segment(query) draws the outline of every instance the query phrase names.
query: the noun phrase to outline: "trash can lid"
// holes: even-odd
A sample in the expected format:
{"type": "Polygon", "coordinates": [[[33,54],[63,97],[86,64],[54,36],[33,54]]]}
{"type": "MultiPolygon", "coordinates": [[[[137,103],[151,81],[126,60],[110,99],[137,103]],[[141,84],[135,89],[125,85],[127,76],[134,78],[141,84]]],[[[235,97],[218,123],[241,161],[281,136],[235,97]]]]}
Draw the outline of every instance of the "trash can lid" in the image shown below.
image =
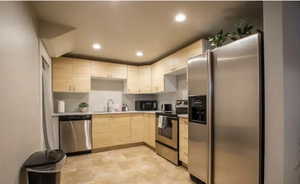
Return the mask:
{"type": "Polygon", "coordinates": [[[65,158],[65,153],[61,150],[48,150],[44,151],[41,151],[33,153],[25,162],[24,165],[25,168],[35,167],[49,165],[55,164],[59,162],[60,161],[65,158]]]}

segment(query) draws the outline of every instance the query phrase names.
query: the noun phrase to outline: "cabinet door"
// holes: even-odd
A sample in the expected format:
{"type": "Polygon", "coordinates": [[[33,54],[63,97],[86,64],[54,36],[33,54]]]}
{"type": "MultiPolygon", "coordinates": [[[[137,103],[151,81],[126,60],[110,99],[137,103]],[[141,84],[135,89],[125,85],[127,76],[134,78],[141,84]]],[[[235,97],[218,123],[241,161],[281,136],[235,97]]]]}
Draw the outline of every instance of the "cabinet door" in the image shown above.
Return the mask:
{"type": "Polygon", "coordinates": [[[148,116],[149,120],[148,123],[149,121],[149,131],[148,129],[149,135],[149,145],[153,147],[154,149],[155,147],[156,131],[156,118],[155,114],[152,114],[148,116]]]}
{"type": "Polygon", "coordinates": [[[146,144],[147,144],[152,147],[155,148],[155,135],[156,137],[155,130],[156,132],[155,126],[156,128],[155,124],[156,122],[155,114],[146,114],[144,115],[145,119],[145,140],[146,144]]]}
{"type": "Polygon", "coordinates": [[[151,66],[141,66],[143,67],[139,67],[139,83],[140,93],[151,93],[151,66]]]}
{"type": "Polygon", "coordinates": [[[110,68],[111,66],[110,72],[111,70],[111,78],[116,79],[126,79],[127,77],[127,67],[126,65],[118,64],[111,64],[110,68]]]}
{"type": "Polygon", "coordinates": [[[93,145],[93,149],[101,148],[105,147],[109,147],[114,145],[114,142],[112,134],[112,118],[108,115],[93,115],[92,124],[92,133],[93,145]]]}
{"type": "Polygon", "coordinates": [[[73,76],[72,81],[73,83],[72,88],[73,92],[89,92],[91,87],[91,65],[90,67],[91,62],[87,60],[83,60],[77,59],[72,62],[72,72],[73,76]]]}
{"type": "Polygon", "coordinates": [[[139,71],[138,67],[134,66],[128,66],[128,71],[127,75],[128,73],[127,84],[127,93],[132,94],[138,94],[139,92],[139,71]]]}
{"type": "Polygon", "coordinates": [[[89,92],[91,87],[91,80],[90,76],[82,75],[73,75],[72,84],[72,88],[73,92],[89,92]]]}
{"type": "Polygon", "coordinates": [[[130,116],[127,114],[119,114],[117,115],[112,115],[112,123],[111,121],[112,127],[112,134],[109,136],[112,136],[114,141],[114,145],[116,145],[129,144],[131,141],[131,135],[130,120],[130,116]]]}
{"type": "Polygon", "coordinates": [[[186,164],[188,164],[188,119],[186,118],[180,118],[179,129],[179,159],[186,164]]]}
{"type": "Polygon", "coordinates": [[[151,68],[152,81],[152,92],[155,93],[163,92],[164,90],[164,70],[163,66],[164,64],[163,62],[160,62],[153,64],[151,68]]]}
{"type": "Polygon", "coordinates": [[[108,78],[110,74],[111,69],[110,64],[110,63],[105,62],[101,62],[93,61],[91,64],[91,73],[92,77],[101,78],[108,78]]]}
{"type": "Polygon", "coordinates": [[[145,136],[144,119],[143,114],[135,114],[131,116],[131,142],[133,143],[144,142],[145,136]]]}
{"type": "Polygon", "coordinates": [[[58,58],[54,58],[53,61],[52,69],[53,89],[54,92],[68,92],[72,91],[71,87],[72,83],[72,63],[70,60],[66,59],[58,58]]]}
{"type": "Polygon", "coordinates": [[[150,146],[150,141],[151,143],[150,138],[150,130],[149,132],[150,124],[150,120],[148,114],[144,114],[144,142],[150,146]]]}

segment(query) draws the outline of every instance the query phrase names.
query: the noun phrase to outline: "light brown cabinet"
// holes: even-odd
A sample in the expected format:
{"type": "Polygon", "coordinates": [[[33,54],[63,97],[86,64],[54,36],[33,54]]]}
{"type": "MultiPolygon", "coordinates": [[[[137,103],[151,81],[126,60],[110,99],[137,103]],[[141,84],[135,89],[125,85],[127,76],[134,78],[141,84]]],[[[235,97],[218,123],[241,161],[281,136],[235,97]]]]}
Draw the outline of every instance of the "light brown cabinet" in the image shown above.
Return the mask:
{"type": "Polygon", "coordinates": [[[109,147],[119,145],[125,144],[129,144],[131,141],[131,129],[130,118],[129,114],[118,114],[116,115],[93,115],[93,120],[92,129],[93,149],[109,147]]]}
{"type": "Polygon", "coordinates": [[[164,72],[165,74],[180,70],[186,68],[188,63],[189,58],[196,56],[197,56],[204,53],[206,46],[206,41],[204,40],[199,40],[188,46],[178,51],[171,55],[170,55],[163,59],[165,63],[164,72]]]}
{"type": "MultiPolygon", "coordinates": [[[[203,54],[206,46],[206,41],[200,40],[170,55],[151,65],[139,66],[130,66],[105,62],[92,61],[88,60],[63,57],[53,59],[53,92],[89,92],[91,87],[91,77],[98,78],[127,80],[126,91],[129,94],[141,94],[167,92],[174,91],[174,89],[169,90],[168,84],[166,84],[165,75],[186,68],[188,59],[198,55],[203,54]]],[[[170,80],[166,81],[170,83],[170,80]]]]}
{"type": "Polygon", "coordinates": [[[145,136],[145,120],[143,114],[132,114],[130,119],[131,125],[131,142],[134,143],[144,142],[145,136]]]}
{"type": "Polygon", "coordinates": [[[93,149],[105,148],[120,145],[124,145],[132,143],[145,143],[154,148],[155,148],[155,114],[138,113],[134,114],[129,113],[127,114],[99,115],[92,115],[92,129],[93,149]]]}
{"type": "Polygon", "coordinates": [[[151,68],[152,76],[151,74],[152,80],[152,86],[151,84],[152,90],[151,88],[152,93],[156,93],[163,92],[164,90],[164,63],[162,62],[157,62],[151,66],[151,68]]]}
{"type": "Polygon", "coordinates": [[[151,90],[151,66],[149,65],[145,65],[147,66],[140,66],[139,69],[139,93],[145,94],[153,92],[151,90]]]}
{"type": "Polygon", "coordinates": [[[151,93],[151,67],[149,66],[128,66],[128,70],[127,85],[127,93],[130,94],[144,94],[151,93]]]}
{"type": "Polygon", "coordinates": [[[156,125],[155,127],[156,123],[156,118],[155,114],[144,114],[145,122],[145,137],[144,142],[150,146],[154,148],[155,148],[155,137],[156,125]]]}
{"type": "Polygon", "coordinates": [[[127,79],[127,65],[110,63],[106,62],[101,62],[93,61],[91,64],[92,69],[91,74],[91,76],[96,78],[113,79],[120,79],[124,80],[127,79]]]}
{"type": "Polygon", "coordinates": [[[70,58],[61,57],[59,58],[54,58],[53,61],[53,91],[56,92],[89,92],[90,90],[90,62],[83,60],[74,59],[70,58]]]}
{"type": "Polygon", "coordinates": [[[187,166],[188,162],[188,118],[179,118],[179,160],[186,164],[187,166]]]}
{"type": "Polygon", "coordinates": [[[127,84],[127,93],[130,94],[138,94],[139,92],[139,68],[136,66],[128,66],[128,70],[127,75],[128,73],[127,84]]]}

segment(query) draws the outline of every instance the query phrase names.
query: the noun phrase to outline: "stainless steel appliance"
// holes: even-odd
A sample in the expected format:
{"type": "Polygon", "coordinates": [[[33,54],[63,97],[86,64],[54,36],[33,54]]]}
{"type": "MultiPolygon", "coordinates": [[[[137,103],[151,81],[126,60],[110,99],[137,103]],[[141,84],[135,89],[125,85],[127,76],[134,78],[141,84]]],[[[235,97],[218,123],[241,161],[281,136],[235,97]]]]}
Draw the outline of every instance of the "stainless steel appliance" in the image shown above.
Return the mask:
{"type": "Polygon", "coordinates": [[[176,114],[188,114],[188,101],[186,100],[176,100],[176,106],[175,104],[176,114]]]}
{"type": "Polygon", "coordinates": [[[156,120],[157,118],[156,127],[156,153],[165,158],[176,165],[180,164],[179,163],[179,150],[178,152],[179,144],[178,134],[179,128],[179,122],[178,117],[176,113],[156,113],[156,120]],[[162,127],[158,124],[163,123],[162,127]],[[160,121],[165,121],[163,122],[158,122],[160,121]]]}
{"type": "Polygon", "coordinates": [[[172,108],[172,104],[161,104],[161,111],[166,112],[172,112],[173,111],[172,108]]]}
{"type": "Polygon", "coordinates": [[[204,55],[192,58],[188,62],[189,113],[189,171],[193,179],[206,183],[213,184],[263,184],[263,85],[261,41],[261,34],[254,34],[221,47],[213,50],[204,55]]]}
{"type": "Polygon", "coordinates": [[[92,138],[91,134],[92,134],[91,130],[92,124],[91,119],[91,115],[75,115],[71,116],[60,116],[59,119],[60,134],[59,132],[60,138],[60,149],[61,149],[66,153],[88,152],[91,151],[92,145],[92,138]]]}
{"type": "Polygon", "coordinates": [[[153,111],[158,110],[158,104],[156,100],[148,101],[150,100],[146,101],[142,100],[144,101],[135,101],[135,110],[140,111],[153,111]]]}

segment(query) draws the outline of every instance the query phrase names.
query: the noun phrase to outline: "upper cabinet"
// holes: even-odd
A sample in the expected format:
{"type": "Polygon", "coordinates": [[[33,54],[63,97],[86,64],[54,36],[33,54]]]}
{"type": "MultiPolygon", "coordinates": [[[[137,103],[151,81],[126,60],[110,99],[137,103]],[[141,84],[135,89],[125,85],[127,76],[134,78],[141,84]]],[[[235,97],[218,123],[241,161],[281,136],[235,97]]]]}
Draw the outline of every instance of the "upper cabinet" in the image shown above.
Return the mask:
{"type": "Polygon", "coordinates": [[[128,73],[127,80],[127,93],[130,94],[145,94],[150,93],[152,92],[151,85],[151,67],[150,65],[148,66],[128,66],[128,68],[127,75],[128,73]]]}
{"type": "Polygon", "coordinates": [[[150,93],[152,92],[151,85],[152,87],[151,80],[151,67],[150,65],[146,65],[144,66],[140,66],[139,69],[139,92],[145,94],[150,93]]]}
{"type": "Polygon", "coordinates": [[[159,93],[164,91],[164,63],[162,62],[158,62],[151,65],[151,70],[152,76],[151,74],[152,82],[151,89],[152,93],[159,93]]]}
{"type": "Polygon", "coordinates": [[[123,80],[127,79],[127,66],[122,64],[116,64],[112,63],[102,62],[93,61],[91,65],[92,67],[92,74],[91,72],[92,77],[100,78],[115,79],[123,79],[123,80]]]}
{"type": "Polygon", "coordinates": [[[112,63],[70,58],[65,57],[53,58],[53,92],[89,92],[91,87],[91,77],[97,78],[108,79],[127,80],[126,85],[127,89],[125,91],[130,94],[142,94],[153,93],[170,92],[176,90],[176,80],[172,79],[173,72],[179,71],[186,68],[189,57],[190,58],[204,53],[206,46],[206,40],[200,40],[170,55],[151,65],[137,66],[131,66],[123,64],[116,64],[112,63]]]}
{"type": "Polygon", "coordinates": [[[205,52],[206,46],[206,41],[204,40],[200,40],[196,42],[195,42],[192,44],[164,58],[161,60],[165,63],[164,68],[164,73],[167,74],[187,67],[187,63],[189,58],[199,55],[203,54],[205,52]]]}
{"type": "Polygon", "coordinates": [[[127,93],[130,94],[138,94],[140,89],[139,88],[139,67],[135,66],[128,66],[127,69],[128,67],[127,75],[128,73],[127,80],[127,93]]]}
{"type": "Polygon", "coordinates": [[[90,90],[90,63],[85,60],[76,59],[61,57],[57,58],[53,58],[53,91],[56,92],[89,92],[90,90]]]}

